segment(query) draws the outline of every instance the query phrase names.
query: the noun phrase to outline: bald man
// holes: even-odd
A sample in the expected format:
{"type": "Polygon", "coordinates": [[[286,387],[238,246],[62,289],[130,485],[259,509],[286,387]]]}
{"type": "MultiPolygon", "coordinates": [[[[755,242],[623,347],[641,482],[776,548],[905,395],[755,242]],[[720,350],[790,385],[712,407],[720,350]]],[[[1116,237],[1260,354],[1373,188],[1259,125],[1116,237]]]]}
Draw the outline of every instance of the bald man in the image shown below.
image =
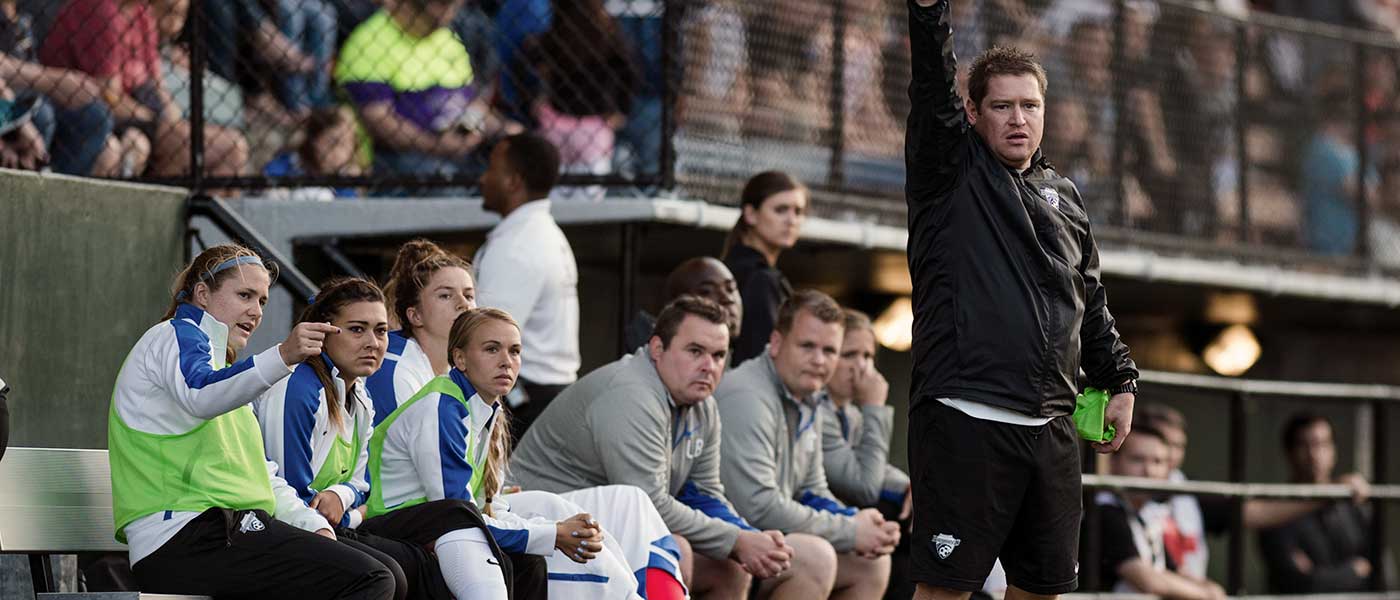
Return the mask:
{"type": "MultiPolygon", "coordinates": [[[[736,339],[741,326],[742,304],[736,281],[727,266],[719,260],[708,256],[690,258],[677,266],[667,277],[663,288],[665,295],[663,304],[668,304],[681,295],[693,295],[710,300],[720,305],[726,313],[732,340],[736,339]]],[[[625,347],[630,351],[647,343],[651,336],[655,318],[645,311],[640,311],[629,324],[625,333],[625,347]]]]}

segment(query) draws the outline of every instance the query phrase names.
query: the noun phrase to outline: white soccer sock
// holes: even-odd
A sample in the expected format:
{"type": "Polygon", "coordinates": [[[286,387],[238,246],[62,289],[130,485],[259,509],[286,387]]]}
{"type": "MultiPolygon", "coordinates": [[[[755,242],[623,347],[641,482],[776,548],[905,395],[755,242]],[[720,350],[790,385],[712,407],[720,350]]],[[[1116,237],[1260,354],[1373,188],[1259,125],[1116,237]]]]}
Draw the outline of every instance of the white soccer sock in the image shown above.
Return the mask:
{"type": "Polygon", "coordinates": [[[473,528],[452,531],[438,538],[434,545],[444,580],[448,588],[458,600],[506,600],[507,590],[501,569],[492,553],[485,535],[480,529],[473,528]]]}

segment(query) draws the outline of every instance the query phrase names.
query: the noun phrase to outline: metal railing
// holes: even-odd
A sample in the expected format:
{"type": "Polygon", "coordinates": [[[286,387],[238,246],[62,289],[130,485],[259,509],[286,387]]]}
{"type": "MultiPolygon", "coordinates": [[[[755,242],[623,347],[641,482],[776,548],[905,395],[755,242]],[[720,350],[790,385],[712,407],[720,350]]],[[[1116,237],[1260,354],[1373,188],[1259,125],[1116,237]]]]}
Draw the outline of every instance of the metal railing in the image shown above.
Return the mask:
{"type": "MultiPolygon", "coordinates": [[[[320,288],[294,264],[291,258],[281,252],[241,216],[221,199],[205,195],[193,195],[188,202],[189,217],[200,216],[208,218],[223,234],[252,250],[277,266],[277,279],[274,283],[284,286],[295,298],[303,300],[314,297],[320,288]]],[[[188,235],[203,245],[197,229],[190,229],[188,235]]],[[[347,260],[341,268],[352,267],[347,260]]],[[[334,247],[324,246],[330,248],[327,252],[334,251],[334,247]]],[[[187,255],[185,263],[193,258],[187,255]]],[[[187,252],[191,249],[186,245],[187,252]]]]}
{"type": "Polygon", "coordinates": [[[1369,418],[1370,434],[1358,441],[1357,454],[1369,453],[1369,466],[1361,470],[1371,472],[1370,500],[1372,509],[1369,534],[1373,543],[1366,558],[1375,566],[1370,581],[1373,590],[1382,591],[1387,530],[1385,504],[1400,500],[1400,486],[1385,482],[1390,466],[1386,425],[1390,406],[1400,400],[1400,388],[1391,386],[1252,380],[1152,371],[1143,371],[1141,381],[1147,389],[1172,388],[1228,394],[1228,458],[1230,482],[1198,481],[1172,481],[1094,474],[1094,462],[1087,461],[1083,484],[1086,491],[1086,541],[1080,561],[1081,589],[1095,590],[1101,580],[1098,558],[1098,512],[1093,497],[1093,490],[1140,491],[1224,497],[1232,499],[1232,515],[1229,525],[1226,591],[1235,595],[1245,593],[1246,530],[1244,516],[1244,502],[1248,499],[1346,499],[1352,497],[1353,489],[1344,485],[1310,485],[1249,483],[1248,461],[1249,431],[1246,404],[1252,400],[1263,398],[1304,400],[1364,406],[1369,418]]]}

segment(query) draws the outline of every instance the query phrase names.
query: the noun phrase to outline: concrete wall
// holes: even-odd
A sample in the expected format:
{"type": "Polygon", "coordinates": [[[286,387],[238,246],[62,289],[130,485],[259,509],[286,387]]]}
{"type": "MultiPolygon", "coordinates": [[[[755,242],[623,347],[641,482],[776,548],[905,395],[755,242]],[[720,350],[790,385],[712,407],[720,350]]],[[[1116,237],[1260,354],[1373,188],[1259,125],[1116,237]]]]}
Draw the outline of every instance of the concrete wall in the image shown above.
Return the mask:
{"type": "Polygon", "coordinates": [[[64,177],[0,171],[0,376],[14,389],[9,396],[12,419],[11,446],[106,448],[106,418],[113,382],[127,352],[143,332],[161,318],[169,299],[169,283],[183,262],[184,192],[176,189],[110,183],[64,177]]]}
{"type": "MultiPolygon", "coordinates": [[[[13,389],[9,397],[12,420],[11,446],[106,448],[106,416],[113,382],[127,352],[141,334],[161,317],[169,299],[169,283],[183,263],[184,191],[175,189],[140,186],[0,170],[0,375],[13,389]]],[[[31,598],[29,564],[24,556],[0,556],[0,598],[31,598]]],[[[54,560],[63,592],[75,590],[76,562],[71,556],[54,560]]]]}

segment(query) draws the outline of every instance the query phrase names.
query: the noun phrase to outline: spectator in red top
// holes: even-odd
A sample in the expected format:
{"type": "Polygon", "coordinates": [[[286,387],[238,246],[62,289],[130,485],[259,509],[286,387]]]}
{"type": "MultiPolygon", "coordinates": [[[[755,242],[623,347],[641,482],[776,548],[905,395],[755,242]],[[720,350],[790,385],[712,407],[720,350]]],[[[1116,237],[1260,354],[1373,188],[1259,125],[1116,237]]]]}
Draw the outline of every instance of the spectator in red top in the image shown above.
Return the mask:
{"type": "MultiPolygon", "coordinates": [[[[47,65],[86,72],[100,81],[103,96],[117,120],[117,129],[136,128],[152,141],[152,153],[147,172],[158,177],[188,173],[188,147],[191,126],[162,84],[158,47],[161,40],[173,38],[183,28],[189,0],[68,0],[60,10],[40,50],[40,60],[47,65]]],[[[238,132],[208,124],[205,128],[206,173],[215,176],[234,176],[242,174],[248,159],[247,141],[238,132]]]]}
{"type": "MultiPolygon", "coordinates": [[[[33,120],[29,130],[16,130],[15,134],[30,141],[30,147],[42,154],[46,148],[52,160],[48,165],[60,173],[105,177],[121,175],[123,166],[130,165],[132,173],[144,168],[149,143],[139,134],[123,138],[111,135],[113,124],[110,112],[100,98],[100,85],[91,77],[75,71],[44,66],[38,63],[32,16],[19,9],[16,0],[0,0],[0,84],[16,93],[13,98],[0,91],[4,98],[16,100],[22,105],[30,102],[34,104],[33,120]],[[33,128],[42,136],[42,144],[34,145],[33,128]]],[[[7,162],[8,156],[0,155],[0,165],[17,166],[7,162]]],[[[12,141],[4,140],[7,147],[13,147],[12,141]]]]}

